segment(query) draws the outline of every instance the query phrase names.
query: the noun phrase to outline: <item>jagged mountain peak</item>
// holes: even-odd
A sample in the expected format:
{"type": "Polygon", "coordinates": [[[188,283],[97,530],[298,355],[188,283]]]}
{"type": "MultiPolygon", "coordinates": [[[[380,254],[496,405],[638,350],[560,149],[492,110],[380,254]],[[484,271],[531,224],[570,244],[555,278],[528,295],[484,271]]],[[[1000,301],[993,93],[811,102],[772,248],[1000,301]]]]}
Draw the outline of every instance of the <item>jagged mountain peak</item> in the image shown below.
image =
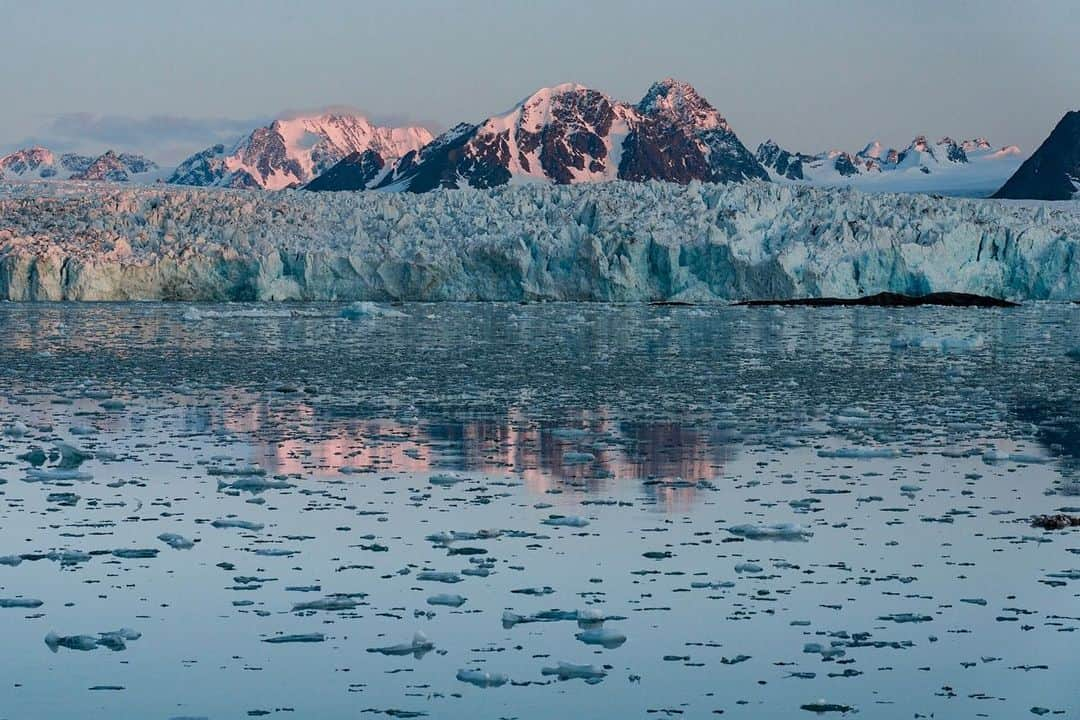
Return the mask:
{"type": "Polygon", "coordinates": [[[97,156],[90,156],[73,153],[64,153],[58,157],[52,150],[39,145],[21,149],[0,158],[0,180],[73,180],[126,182],[148,174],[158,169],[157,164],[141,155],[130,153],[119,153],[111,149],[97,156]]]}
{"type": "Polygon", "coordinates": [[[351,155],[371,150],[379,155],[381,166],[423,146],[432,140],[431,132],[421,127],[385,127],[374,124],[365,115],[354,111],[332,110],[284,116],[254,130],[231,147],[217,145],[194,154],[179,165],[168,181],[175,184],[280,189],[302,186],[351,155]]]}
{"type": "Polygon", "coordinates": [[[637,106],[638,111],[646,115],[665,116],[677,122],[703,129],[721,128],[725,130],[731,130],[726,121],[714,107],[698,93],[696,89],[690,84],[668,77],[652,85],[637,106]]]}
{"type": "Polygon", "coordinates": [[[437,187],[454,188],[464,186],[487,188],[510,183],[537,182],[572,183],[611,180],[660,180],[684,183],[696,180],[719,182],[768,177],[766,173],[730,129],[718,112],[688,84],[669,79],[653,84],[643,100],[636,105],[613,99],[601,91],[573,82],[539,89],[503,114],[492,116],[477,124],[461,125],[439,137],[421,151],[405,155],[380,183],[379,187],[423,192],[437,187]]]}
{"type": "Polygon", "coordinates": [[[959,140],[947,135],[936,142],[930,141],[926,135],[916,135],[903,151],[891,148],[876,140],[871,141],[855,154],[836,149],[809,155],[787,150],[773,140],[760,144],[756,156],[774,180],[782,182],[801,182],[824,186],[851,186],[870,191],[928,192],[948,194],[985,196],[1001,183],[1019,164],[1019,149],[1012,145],[994,152],[986,139],[959,140]]]}

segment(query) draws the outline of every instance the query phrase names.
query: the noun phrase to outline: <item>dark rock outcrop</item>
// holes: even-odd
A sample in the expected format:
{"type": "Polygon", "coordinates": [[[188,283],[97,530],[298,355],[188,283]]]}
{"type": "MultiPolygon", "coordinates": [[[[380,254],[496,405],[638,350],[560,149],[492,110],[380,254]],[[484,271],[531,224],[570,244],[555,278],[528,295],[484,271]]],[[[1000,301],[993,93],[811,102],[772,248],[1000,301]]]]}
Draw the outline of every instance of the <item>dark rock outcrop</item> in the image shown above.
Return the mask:
{"type": "Polygon", "coordinates": [[[1040,147],[1020,167],[992,197],[1006,199],[1067,200],[1074,198],[1080,190],[1080,111],[1071,111],[1064,116],[1040,147]]]}
{"type": "Polygon", "coordinates": [[[931,293],[923,295],[908,295],[896,293],[884,292],[873,295],[857,298],[805,298],[766,300],[754,300],[735,303],[744,306],[799,306],[820,307],[853,306],[892,307],[913,307],[931,305],[957,307],[995,307],[999,308],[1016,307],[1017,303],[1001,299],[966,293],[947,292],[931,293]]]}

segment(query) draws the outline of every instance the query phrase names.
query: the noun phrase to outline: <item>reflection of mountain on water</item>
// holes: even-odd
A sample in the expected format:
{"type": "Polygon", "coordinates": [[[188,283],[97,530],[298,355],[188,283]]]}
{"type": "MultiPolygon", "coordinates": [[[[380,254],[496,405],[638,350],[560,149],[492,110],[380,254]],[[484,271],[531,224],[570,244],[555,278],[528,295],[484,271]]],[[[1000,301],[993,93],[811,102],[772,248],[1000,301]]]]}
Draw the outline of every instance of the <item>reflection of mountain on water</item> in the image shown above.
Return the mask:
{"type": "MultiPolygon", "coordinates": [[[[715,479],[731,456],[728,438],[723,432],[670,422],[615,422],[609,419],[579,418],[560,424],[548,422],[534,424],[521,419],[421,422],[421,430],[433,452],[432,469],[494,473],[505,472],[521,477],[534,491],[541,492],[558,487],[598,493],[613,483],[628,480],[694,481],[715,479]]],[[[663,486],[650,484],[650,489],[663,486]]]]}
{"type": "Polygon", "coordinates": [[[1064,399],[1025,398],[1013,404],[1013,413],[1017,420],[1033,425],[1036,429],[1036,439],[1050,454],[1059,459],[1062,472],[1066,479],[1061,491],[1069,495],[1080,495],[1080,403],[1074,398],[1064,399]]]}
{"type": "Polygon", "coordinates": [[[517,408],[502,416],[418,419],[413,422],[387,419],[350,419],[337,415],[327,417],[303,402],[274,403],[259,401],[230,407],[202,408],[186,413],[185,424],[188,431],[250,438],[255,445],[252,459],[274,474],[333,473],[344,467],[371,473],[407,472],[411,473],[448,472],[480,473],[521,479],[535,494],[555,490],[571,493],[595,494],[612,490],[616,484],[632,481],[642,483],[647,494],[665,507],[688,507],[695,499],[695,482],[716,480],[733,454],[732,437],[707,423],[610,419],[605,413],[568,412],[564,421],[526,419],[517,408]]]}

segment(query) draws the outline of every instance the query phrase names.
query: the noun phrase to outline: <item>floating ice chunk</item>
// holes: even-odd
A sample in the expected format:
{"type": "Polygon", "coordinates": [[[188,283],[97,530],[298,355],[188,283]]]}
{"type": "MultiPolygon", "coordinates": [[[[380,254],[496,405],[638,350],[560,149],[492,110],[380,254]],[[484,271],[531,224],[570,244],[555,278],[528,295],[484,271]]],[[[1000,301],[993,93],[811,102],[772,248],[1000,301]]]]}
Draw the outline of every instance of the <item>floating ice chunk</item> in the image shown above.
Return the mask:
{"type": "Polygon", "coordinates": [[[40,599],[26,598],[0,598],[0,608],[16,608],[31,609],[41,607],[44,603],[40,599]]]}
{"type": "Polygon", "coordinates": [[[194,548],[194,542],[181,535],[173,533],[163,533],[157,536],[157,539],[163,542],[172,548],[178,550],[194,548]]]}
{"type": "Polygon", "coordinates": [[[690,585],[692,589],[729,589],[735,587],[735,583],[730,581],[714,582],[709,582],[695,581],[690,585]]]}
{"type": "Polygon", "coordinates": [[[818,701],[801,705],[800,709],[820,714],[832,712],[839,712],[845,715],[855,709],[852,706],[834,703],[830,703],[823,700],[818,701]]]}
{"type": "Polygon", "coordinates": [[[559,661],[555,667],[546,667],[542,668],[542,675],[547,676],[555,676],[560,680],[582,679],[588,682],[597,682],[606,677],[606,671],[601,668],[594,665],[578,665],[559,661]]]}
{"type": "Polygon", "coordinates": [[[441,486],[452,486],[465,481],[465,478],[460,477],[443,473],[433,475],[429,478],[429,482],[434,485],[441,486]]]}
{"type": "Polygon", "coordinates": [[[266,474],[266,470],[254,464],[244,464],[246,465],[210,466],[207,469],[208,474],[212,476],[262,476],[266,474]]]}
{"type": "Polygon", "coordinates": [[[65,636],[60,636],[53,632],[49,632],[45,637],[45,643],[54,654],[61,647],[73,650],[86,651],[91,651],[98,647],[96,637],[87,635],[65,636]]]}
{"type": "Polygon", "coordinates": [[[797,541],[807,541],[814,533],[794,523],[784,523],[771,525],[756,525],[748,524],[738,525],[727,528],[728,533],[752,540],[797,541]]]}
{"type": "Polygon", "coordinates": [[[510,679],[504,674],[495,674],[487,672],[475,670],[457,670],[456,679],[482,688],[499,687],[506,684],[510,679]]]}
{"type": "Polygon", "coordinates": [[[69,443],[65,442],[55,442],[54,448],[60,455],[60,467],[65,468],[75,468],[85,461],[93,457],[93,453],[69,443]]]}
{"type": "Polygon", "coordinates": [[[556,609],[543,611],[530,615],[522,615],[508,611],[504,611],[502,618],[503,627],[509,629],[515,625],[540,622],[577,621],[581,627],[595,626],[609,620],[624,620],[624,616],[606,616],[596,609],[586,609],[569,611],[556,609]]]}
{"type": "Polygon", "coordinates": [[[893,458],[898,457],[899,453],[895,449],[870,447],[861,448],[857,447],[848,447],[850,448],[824,449],[818,451],[818,456],[825,458],[852,459],[893,458]]]}
{"type": "Polygon", "coordinates": [[[78,481],[87,481],[93,479],[91,474],[74,469],[55,468],[45,469],[32,468],[27,470],[25,480],[28,482],[37,482],[48,483],[78,481]]]}
{"type": "Polygon", "coordinates": [[[593,628],[576,633],[575,636],[580,642],[590,645],[598,645],[608,649],[613,649],[618,647],[625,643],[627,639],[625,635],[615,630],[606,628],[593,628]]]}
{"type": "Polygon", "coordinates": [[[436,594],[427,598],[427,604],[437,606],[459,607],[463,605],[467,602],[466,598],[460,595],[454,594],[436,594]]]}
{"type": "Polygon", "coordinates": [[[337,611],[352,610],[359,606],[359,601],[348,595],[339,595],[293,604],[293,612],[302,611],[337,611]]]}
{"type": "Polygon", "coordinates": [[[146,559],[155,558],[158,554],[158,550],[154,548],[123,548],[112,550],[112,556],[122,559],[146,559]]]}
{"type": "Polygon", "coordinates": [[[368,318],[405,318],[410,317],[405,313],[393,308],[380,305],[374,302],[366,301],[352,303],[341,310],[340,316],[346,319],[356,321],[368,318]]]}
{"type": "Polygon", "coordinates": [[[759,573],[763,572],[763,567],[755,563],[747,562],[736,564],[735,569],[736,573],[759,573]]]}
{"type": "Polygon", "coordinates": [[[417,631],[414,635],[413,639],[411,643],[401,644],[392,646],[368,648],[367,652],[393,656],[413,655],[415,658],[419,659],[435,648],[434,643],[421,631],[417,631]]]}
{"type": "Polygon", "coordinates": [[[262,639],[263,643],[278,644],[303,643],[320,643],[325,641],[325,635],[321,633],[306,633],[304,634],[296,634],[280,635],[262,639]]]}
{"type": "Polygon", "coordinates": [[[820,654],[822,658],[827,660],[842,657],[846,654],[846,650],[842,647],[826,647],[819,643],[805,643],[802,651],[807,654],[820,654]]]}
{"type": "Polygon", "coordinates": [[[286,489],[295,487],[293,484],[283,480],[269,479],[261,476],[266,473],[263,472],[243,477],[232,482],[218,481],[218,490],[227,489],[257,493],[272,489],[286,489]]]}
{"type": "Polygon", "coordinates": [[[1026,464],[1045,464],[1050,462],[1050,458],[1024,453],[1004,453],[996,451],[987,451],[982,455],[983,461],[989,464],[1000,462],[1012,462],[1026,464]]]}
{"type": "Polygon", "coordinates": [[[577,516],[550,515],[547,519],[543,520],[542,524],[553,526],[560,526],[580,528],[588,526],[589,522],[587,519],[577,516]]]}
{"type": "Polygon", "coordinates": [[[114,651],[118,651],[126,649],[126,643],[141,638],[141,633],[129,628],[122,628],[117,630],[100,633],[96,644],[114,651]]]}
{"type": "Polygon", "coordinates": [[[212,527],[219,528],[234,528],[255,531],[260,531],[265,527],[262,523],[226,518],[214,520],[211,524],[212,527]]]}
{"type": "Polygon", "coordinates": [[[880,616],[876,619],[883,621],[890,621],[898,623],[916,623],[929,622],[933,620],[932,616],[913,613],[894,613],[888,615],[880,616]]]}
{"type": "Polygon", "coordinates": [[[263,557],[290,557],[299,554],[301,551],[285,548],[261,548],[254,550],[254,554],[263,557]]]}
{"type": "Polygon", "coordinates": [[[10,437],[19,438],[23,437],[29,433],[28,427],[23,422],[17,421],[4,427],[3,434],[10,437]]]}
{"type": "Polygon", "coordinates": [[[22,557],[17,555],[8,555],[6,556],[0,556],[0,566],[16,567],[22,563],[22,557]]]}
{"type": "Polygon", "coordinates": [[[100,633],[97,637],[88,635],[60,636],[53,632],[49,632],[45,638],[45,643],[53,653],[62,647],[68,649],[82,651],[89,651],[102,647],[115,651],[120,651],[126,649],[126,643],[137,640],[141,637],[141,633],[129,628],[122,628],[117,630],[100,633]]]}
{"type": "Polygon", "coordinates": [[[503,535],[503,530],[487,529],[488,530],[470,531],[455,531],[435,533],[426,536],[425,539],[430,542],[443,545],[458,541],[471,541],[497,538],[503,535]]]}
{"type": "Polygon", "coordinates": [[[420,581],[426,581],[448,583],[455,583],[460,582],[464,579],[458,573],[447,571],[421,571],[416,575],[416,579],[420,581]]]}
{"type": "Polygon", "coordinates": [[[562,461],[564,465],[588,464],[594,462],[596,459],[595,455],[585,452],[570,451],[563,454],[562,461]]]}
{"type": "Polygon", "coordinates": [[[926,336],[899,336],[892,339],[889,346],[895,349],[929,349],[944,352],[959,352],[975,350],[981,348],[986,344],[983,335],[976,335],[968,337],[957,337],[928,335],[926,336]]]}
{"type": "Polygon", "coordinates": [[[191,306],[181,315],[181,319],[186,322],[196,322],[205,320],[224,319],[261,319],[288,318],[307,314],[300,311],[280,310],[261,308],[254,308],[227,310],[217,310],[201,309],[191,306]]]}

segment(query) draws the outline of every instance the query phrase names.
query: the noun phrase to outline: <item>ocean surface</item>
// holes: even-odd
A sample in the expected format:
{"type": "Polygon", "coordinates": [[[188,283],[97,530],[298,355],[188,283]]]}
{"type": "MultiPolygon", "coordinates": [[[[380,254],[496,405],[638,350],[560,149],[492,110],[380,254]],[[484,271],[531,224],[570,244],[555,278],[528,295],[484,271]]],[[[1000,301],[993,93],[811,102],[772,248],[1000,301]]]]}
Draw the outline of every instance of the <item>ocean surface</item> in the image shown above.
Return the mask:
{"type": "Polygon", "coordinates": [[[1076,650],[1080,625],[1080,530],[1034,530],[1031,515],[1080,509],[1080,305],[1033,304],[1009,310],[679,307],[560,304],[415,304],[356,307],[342,319],[342,305],[2,304],[0,322],[0,720],[231,718],[705,718],[1015,718],[1080,715],[1076,650]]]}

